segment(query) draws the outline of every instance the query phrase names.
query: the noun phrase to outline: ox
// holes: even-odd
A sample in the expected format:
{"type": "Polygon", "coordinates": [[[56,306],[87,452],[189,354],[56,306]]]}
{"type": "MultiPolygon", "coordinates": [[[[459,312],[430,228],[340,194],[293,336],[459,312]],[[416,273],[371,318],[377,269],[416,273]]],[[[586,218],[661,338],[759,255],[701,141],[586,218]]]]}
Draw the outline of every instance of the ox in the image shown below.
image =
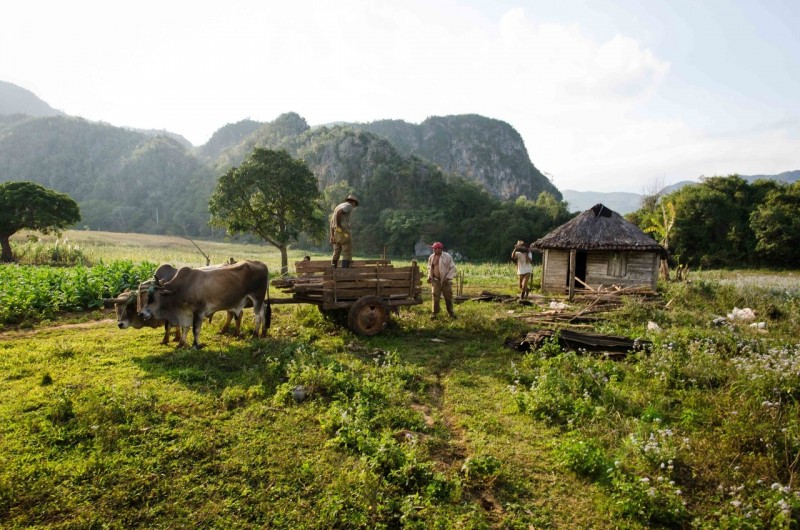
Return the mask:
{"type": "MultiPolygon", "coordinates": [[[[137,308],[137,297],[136,293],[126,289],[115,298],[111,299],[102,299],[106,307],[114,306],[117,318],[117,324],[120,329],[125,329],[129,328],[140,329],[144,327],[149,327],[156,328],[163,325],[165,330],[163,339],[161,343],[165,345],[169,343],[169,338],[170,324],[166,321],[162,319],[151,319],[145,320],[138,315],[137,308]]],[[[181,328],[176,328],[174,341],[180,342],[181,334],[181,328]]]]}
{"type": "MultiPolygon", "coordinates": [[[[167,263],[163,263],[155,270],[154,277],[157,282],[162,284],[171,281],[175,276],[179,269],[167,263]]],[[[221,329],[219,334],[224,334],[228,332],[231,322],[235,320],[235,334],[237,337],[240,333],[241,320],[242,312],[226,311],[226,320],[221,329]]],[[[203,267],[198,267],[197,270],[212,270],[222,268],[236,263],[235,259],[231,258],[223,264],[217,265],[210,265],[203,267]]],[[[137,307],[142,307],[144,304],[144,300],[137,300],[137,307]]],[[[145,291],[140,284],[140,297],[144,295],[145,291]]],[[[245,307],[253,307],[248,298],[245,307]]],[[[212,320],[213,314],[209,314],[208,320],[210,324],[212,320]]],[[[148,283],[147,287],[151,286],[148,283]]]]}
{"type": "Polygon", "coordinates": [[[182,334],[179,346],[185,346],[190,324],[193,331],[193,348],[202,348],[199,338],[203,319],[219,310],[233,311],[235,315],[240,315],[248,300],[253,304],[255,321],[254,336],[265,337],[271,314],[270,304],[268,298],[269,277],[267,267],[264,263],[256,261],[242,261],[235,264],[209,270],[194,269],[187,267],[180,268],[172,279],[164,283],[156,279],[150,287],[140,286],[139,309],[139,316],[145,320],[153,318],[162,319],[181,328],[182,334]]]}

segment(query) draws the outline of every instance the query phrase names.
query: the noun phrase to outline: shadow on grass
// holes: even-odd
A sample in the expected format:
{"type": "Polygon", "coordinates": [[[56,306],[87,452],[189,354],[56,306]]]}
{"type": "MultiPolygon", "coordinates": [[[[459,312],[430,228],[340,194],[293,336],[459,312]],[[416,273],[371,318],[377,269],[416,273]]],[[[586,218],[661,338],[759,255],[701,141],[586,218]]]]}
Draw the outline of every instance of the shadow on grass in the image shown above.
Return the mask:
{"type": "Polygon", "coordinates": [[[164,378],[173,380],[196,392],[218,394],[229,387],[238,386],[245,387],[262,386],[267,393],[272,393],[285,376],[285,364],[290,360],[301,343],[295,340],[268,338],[264,339],[237,341],[236,343],[210,344],[199,350],[188,348],[176,348],[149,355],[134,357],[132,361],[153,378],[164,378]]]}

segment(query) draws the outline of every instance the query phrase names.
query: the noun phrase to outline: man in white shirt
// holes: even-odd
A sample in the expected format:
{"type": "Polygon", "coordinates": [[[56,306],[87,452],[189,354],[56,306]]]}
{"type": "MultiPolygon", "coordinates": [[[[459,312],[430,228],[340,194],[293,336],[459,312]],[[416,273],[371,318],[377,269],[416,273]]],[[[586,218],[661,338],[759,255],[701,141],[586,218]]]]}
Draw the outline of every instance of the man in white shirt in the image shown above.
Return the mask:
{"type": "Polygon", "coordinates": [[[520,299],[526,299],[529,293],[529,284],[532,271],[532,255],[529,247],[525,245],[524,240],[518,240],[512,253],[511,258],[516,264],[520,293],[520,299]]]}
{"type": "Polygon", "coordinates": [[[427,281],[432,287],[432,297],[433,301],[432,318],[436,317],[440,310],[440,298],[444,295],[446,309],[451,318],[456,318],[453,307],[452,290],[452,285],[456,270],[453,258],[449,253],[443,251],[443,244],[440,242],[436,242],[431,246],[433,252],[428,260],[428,276],[427,281]]]}

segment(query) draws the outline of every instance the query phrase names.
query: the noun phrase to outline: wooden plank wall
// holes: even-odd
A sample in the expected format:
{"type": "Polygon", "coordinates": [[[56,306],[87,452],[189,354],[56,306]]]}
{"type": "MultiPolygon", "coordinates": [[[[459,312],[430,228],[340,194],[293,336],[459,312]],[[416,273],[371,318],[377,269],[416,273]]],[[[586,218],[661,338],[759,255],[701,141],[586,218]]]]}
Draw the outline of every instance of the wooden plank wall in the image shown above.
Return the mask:
{"type": "Polygon", "coordinates": [[[608,275],[609,264],[614,253],[605,251],[587,252],[586,280],[584,281],[595,289],[601,285],[608,287],[615,285],[623,287],[647,287],[655,289],[658,275],[658,253],[647,251],[627,251],[627,261],[626,274],[622,276],[612,276],[608,275]]]}
{"type": "Polygon", "coordinates": [[[544,252],[543,262],[542,285],[542,292],[563,292],[567,286],[566,281],[569,264],[569,252],[551,249],[546,249],[544,252]]]}
{"type": "MultiPolygon", "coordinates": [[[[658,275],[659,256],[657,252],[643,251],[627,251],[627,265],[626,276],[608,276],[608,264],[613,253],[606,251],[588,251],[587,256],[585,283],[595,288],[601,285],[608,287],[615,285],[623,287],[635,287],[640,286],[655,289],[658,275]]],[[[569,263],[569,251],[545,249],[543,259],[542,292],[562,293],[566,292],[569,263]]],[[[576,288],[580,288],[580,284],[576,282],[576,288]]]]}

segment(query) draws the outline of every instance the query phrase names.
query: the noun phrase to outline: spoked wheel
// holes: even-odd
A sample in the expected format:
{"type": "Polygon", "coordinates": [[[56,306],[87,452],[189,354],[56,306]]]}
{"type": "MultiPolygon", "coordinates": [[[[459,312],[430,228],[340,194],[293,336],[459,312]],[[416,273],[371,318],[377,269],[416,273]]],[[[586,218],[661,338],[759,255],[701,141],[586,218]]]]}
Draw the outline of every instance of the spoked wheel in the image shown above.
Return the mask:
{"type": "Polygon", "coordinates": [[[388,322],[390,318],[389,307],[384,300],[377,296],[365,296],[358,299],[350,308],[348,314],[348,327],[354,332],[362,335],[371,336],[380,332],[388,322]]]}

